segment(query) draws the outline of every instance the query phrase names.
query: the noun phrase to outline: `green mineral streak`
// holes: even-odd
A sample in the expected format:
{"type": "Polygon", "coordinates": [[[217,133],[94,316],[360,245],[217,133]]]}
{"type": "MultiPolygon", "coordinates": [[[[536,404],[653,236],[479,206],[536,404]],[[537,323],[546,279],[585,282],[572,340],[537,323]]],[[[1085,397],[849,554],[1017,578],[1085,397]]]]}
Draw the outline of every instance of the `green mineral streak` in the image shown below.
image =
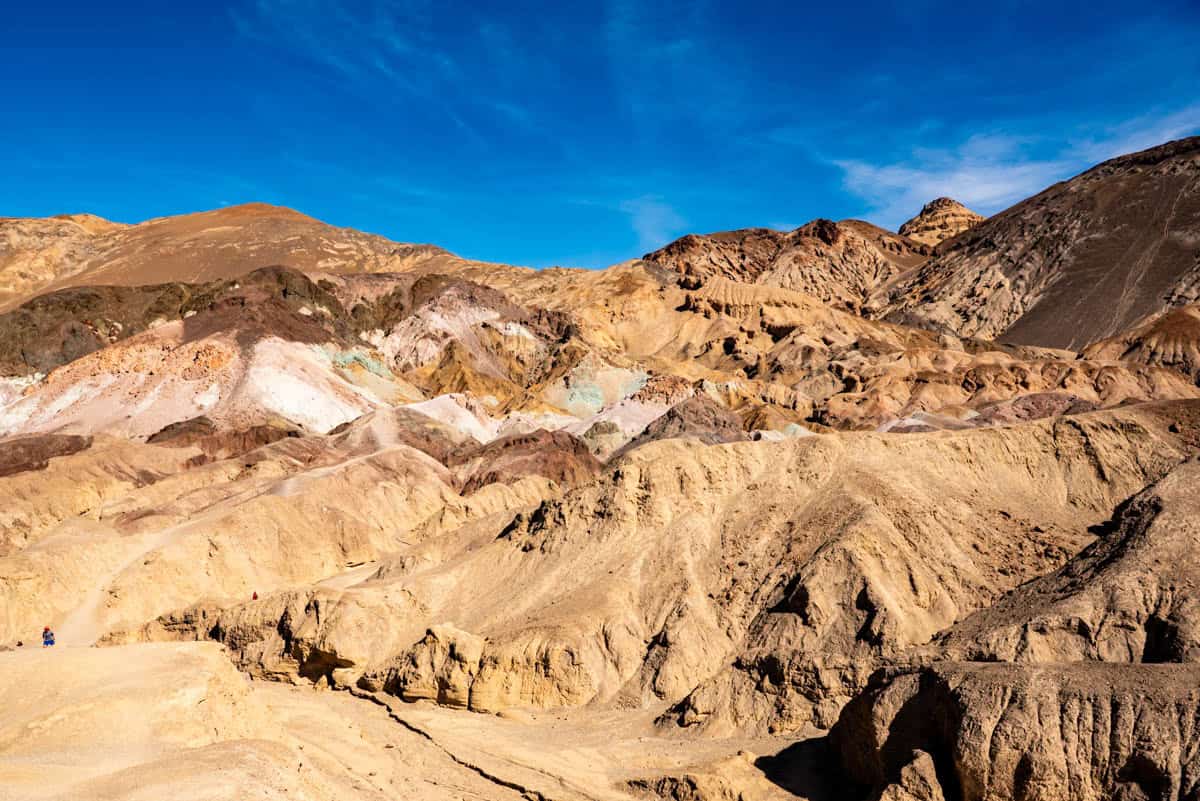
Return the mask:
{"type": "Polygon", "coordinates": [[[564,406],[570,413],[580,416],[597,413],[604,405],[603,393],[597,384],[577,384],[569,388],[564,406]]]}
{"type": "Polygon", "coordinates": [[[389,379],[393,377],[389,370],[377,359],[364,353],[356,351],[333,351],[322,346],[321,351],[337,368],[347,368],[356,363],[366,370],[382,378],[389,379]]]}

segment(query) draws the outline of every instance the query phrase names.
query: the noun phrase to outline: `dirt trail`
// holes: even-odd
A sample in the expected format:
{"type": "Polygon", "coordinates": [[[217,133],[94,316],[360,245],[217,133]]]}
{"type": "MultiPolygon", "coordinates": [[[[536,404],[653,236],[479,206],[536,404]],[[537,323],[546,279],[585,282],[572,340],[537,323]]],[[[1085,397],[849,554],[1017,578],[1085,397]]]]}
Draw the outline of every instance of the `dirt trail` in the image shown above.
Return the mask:
{"type": "Polygon", "coordinates": [[[137,548],[118,566],[101,577],[79,606],[74,609],[56,628],[57,644],[70,647],[85,647],[93,645],[104,632],[100,620],[101,608],[113,582],[125,571],[147,555],[168,546],[178,540],[184,532],[198,524],[200,520],[192,520],[145,535],[137,548]]]}
{"type": "Polygon", "coordinates": [[[316,587],[328,589],[345,590],[370,579],[380,567],[380,561],[372,561],[351,567],[344,572],[315,583],[316,587]]]}
{"type": "Polygon", "coordinates": [[[281,497],[289,497],[295,495],[308,482],[338,473],[395,449],[402,444],[393,429],[382,424],[378,419],[370,423],[369,430],[376,443],[376,449],[359,456],[330,465],[301,472],[286,478],[270,490],[270,494],[281,497]]]}

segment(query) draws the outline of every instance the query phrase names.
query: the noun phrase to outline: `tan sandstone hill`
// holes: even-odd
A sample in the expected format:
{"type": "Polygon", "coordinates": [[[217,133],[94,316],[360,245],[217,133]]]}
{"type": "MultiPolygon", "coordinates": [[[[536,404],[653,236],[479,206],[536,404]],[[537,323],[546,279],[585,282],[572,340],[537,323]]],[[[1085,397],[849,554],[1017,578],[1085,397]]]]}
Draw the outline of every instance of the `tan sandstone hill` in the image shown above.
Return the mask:
{"type": "Polygon", "coordinates": [[[985,219],[982,215],[972,211],[958,202],[948,197],[940,197],[926,204],[917,215],[900,226],[897,233],[915,241],[931,246],[935,246],[975,226],[985,219]]]}
{"type": "Polygon", "coordinates": [[[939,663],[927,668],[883,673],[847,711],[833,733],[851,780],[859,784],[857,796],[920,801],[957,798],[991,801],[1019,798],[1067,799],[1150,798],[1188,798],[1198,791],[1194,757],[1197,746],[1195,720],[1200,707],[1200,669],[1195,665],[1025,665],[970,663],[939,663]]]}
{"type": "Polygon", "coordinates": [[[1082,351],[1085,358],[1123,361],[1168,367],[1176,370],[1200,384],[1200,304],[1191,304],[1162,313],[1143,324],[1116,336],[1093,343],[1082,351]]]}
{"type": "Polygon", "coordinates": [[[966,618],[938,640],[933,649],[944,657],[975,661],[1038,662],[1192,662],[1200,659],[1200,632],[1196,628],[1200,564],[1195,557],[1200,530],[1200,463],[1188,462],[1121,506],[1114,520],[1101,531],[1100,539],[1057,571],[1019,588],[994,606],[966,618]]]}

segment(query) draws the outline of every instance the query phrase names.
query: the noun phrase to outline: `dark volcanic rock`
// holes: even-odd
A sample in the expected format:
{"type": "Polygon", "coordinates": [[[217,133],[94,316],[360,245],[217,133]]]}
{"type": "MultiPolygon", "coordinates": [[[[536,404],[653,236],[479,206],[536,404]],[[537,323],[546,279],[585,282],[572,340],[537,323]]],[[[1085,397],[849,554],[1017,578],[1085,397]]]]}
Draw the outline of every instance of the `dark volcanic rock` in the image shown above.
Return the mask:
{"type": "Polygon", "coordinates": [[[354,336],[352,327],[339,319],[346,317],[335,297],[298,271],[276,266],[262,268],[239,278],[199,284],[172,283],[136,287],[102,286],[65,289],[39,296],[0,316],[0,376],[45,372],[148,329],[152,325],[183,319],[186,339],[195,339],[220,330],[237,331],[239,341],[252,342],[267,334],[302,342],[322,342],[354,336]],[[332,316],[320,319],[298,313],[303,306],[328,308],[332,316]]]}
{"type": "Polygon", "coordinates": [[[447,464],[457,468],[462,481],[461,491],[467,495],[488,484],[497,483],[510,483],[530,475],[544,476],[564,486],[572,486],[589,480],[599,474],[601,465],[582,440],[564,431],[549,431],[539,429],[529,433],[506,436],[480,446],[463,448],[448,457],[447,464]]]}
{"type": "Polygon", "coordinates": [[[743,429],[741,420],[738,415],[705,396],[697,395],[678,403],[661,416],[650,423],[642,432],[619,451],[614,457],[654,441],[671,438],[684,437],[697,439],[708,445],[749,440],[749,436],[743,429]]]}
{"type": "Polygon", "coordinates": [[[50,434],[41,434],[10,439],[0,442],[0,477],[11,475],[30,470],[44,469],[52,458],[73,454],[89,448],[92,443],[92,437],[88,436],[50,434]]]}
{"type": "Polygon", "coordinates": [[[201,456],[188,461],[191,466],[238,456],[286,437],[298,437],[303,434],[297,429],[281,425],[257,425],[246,429],[231,431],[221,431],[206,417],[201,416],[169,425],[147,439],[147,443],[181,447],[196,446],[203,452],[201,456]]]}

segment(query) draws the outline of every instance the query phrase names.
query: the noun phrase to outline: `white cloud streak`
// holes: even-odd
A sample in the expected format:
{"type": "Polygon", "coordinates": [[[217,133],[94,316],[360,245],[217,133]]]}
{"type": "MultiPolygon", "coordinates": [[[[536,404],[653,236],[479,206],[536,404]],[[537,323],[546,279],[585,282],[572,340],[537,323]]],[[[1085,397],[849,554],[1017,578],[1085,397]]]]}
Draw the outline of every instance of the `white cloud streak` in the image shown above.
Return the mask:
{"type": "Polygon", "coordinates": [[[632,227],[638,238],[638,246],[642,251],[647,252],[657,249],[682,234],[686,228],[687,222],[674,208],[657,196],[645,195],[640,197],[624,201],[620,205],[621,211],[629,215],[632,227]]]}
{"type": "Polygon", "coordinates": [[[949,196],[988,216],[1008,207],[1103,160],[1136,151],[1200,131],[1200,103],[1167,113],[1147,115],[1108,126],[1089,136],[1065,137],[1056,144],[1043,138],[1006,134],[976,135],[953,147],[940,149],[916,148],[907,159],[881,164],[859,159],[835,159],[831,162],[842,170],[845,189],[868,203],[868,215],[878,223],[893,228],[917,213],[926,202],[938,196],[949,196]]]}

